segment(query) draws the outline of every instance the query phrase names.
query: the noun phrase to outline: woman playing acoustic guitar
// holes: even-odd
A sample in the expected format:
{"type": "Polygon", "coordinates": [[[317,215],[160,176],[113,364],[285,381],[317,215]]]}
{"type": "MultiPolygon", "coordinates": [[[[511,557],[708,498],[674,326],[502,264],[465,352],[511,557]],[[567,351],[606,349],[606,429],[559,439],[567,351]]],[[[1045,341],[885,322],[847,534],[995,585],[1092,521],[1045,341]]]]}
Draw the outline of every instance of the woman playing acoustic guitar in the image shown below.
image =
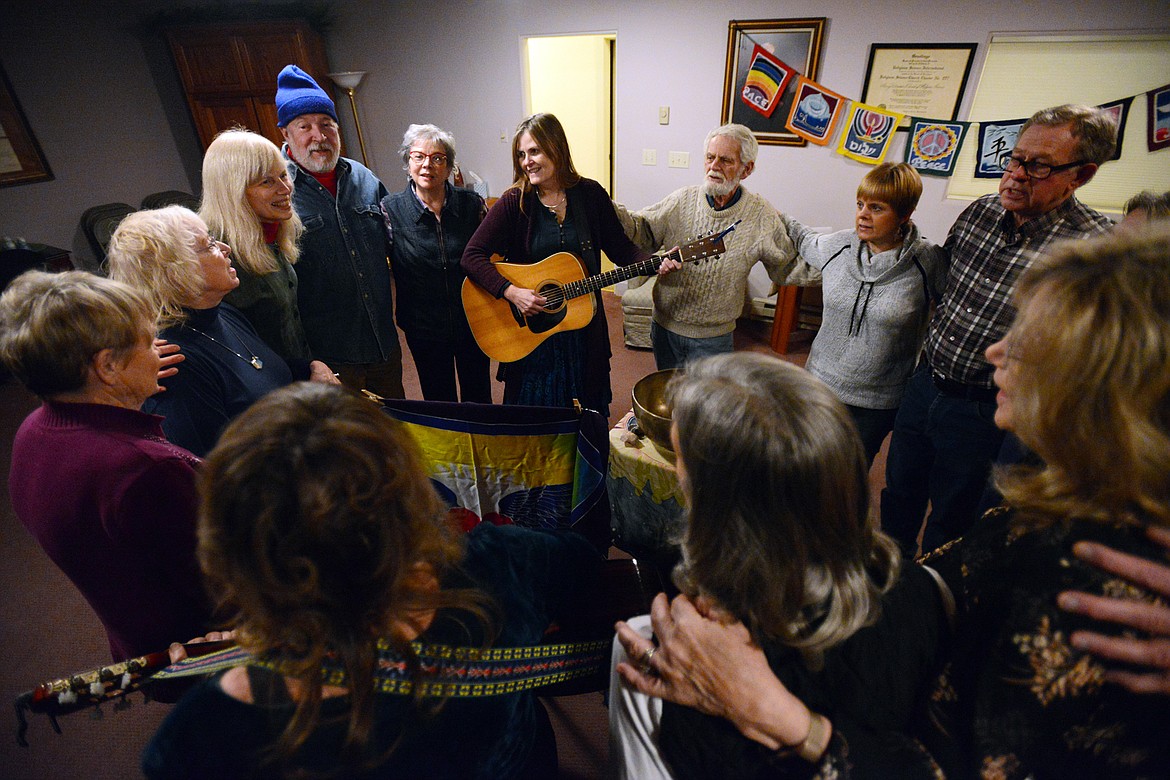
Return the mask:
{"type": "MultiPolygon", "coordinates": [[[[519,124],[512,143],[515,180],[489,212],[463,252],[462,264],[472,282],[498,299],[506,299],[520,316],[541,315],[549,301],[535,290],[511,283],[491,263],[493,253],[505,257],[509,263],[530,264],[559,252],[569,252],[581,259],[589,275],[601,273],[599,252],[604,251],[615,264],[625,266],[652,259],[625,236],[607,192],[597,182],[580,176],[574,167],[565,133],[559,121],[551,114],[535,114],[519,124]]],[[[525,357],[500,366],[505,385],[504,403],[550,406],[572,406],[574,399],[607,417],[612,395],[609,380],[609,337],[599,291],[568,305],[593,305],[596,312],[583,328],[558,332],[543,341],[525,357]]],[[[680,266],[674,260],[663,260],[657,272],[664,275],[680,266]]]]}

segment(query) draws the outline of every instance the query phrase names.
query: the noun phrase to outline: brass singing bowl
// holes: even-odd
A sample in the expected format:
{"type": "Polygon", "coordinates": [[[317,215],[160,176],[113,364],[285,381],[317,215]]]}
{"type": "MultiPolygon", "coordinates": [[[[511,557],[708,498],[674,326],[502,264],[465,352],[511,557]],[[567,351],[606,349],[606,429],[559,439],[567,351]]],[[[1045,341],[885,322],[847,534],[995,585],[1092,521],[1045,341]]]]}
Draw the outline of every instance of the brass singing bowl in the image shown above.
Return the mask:
{"type": "Polygon", "coordinates": [[[670,436],[672,421],[672,408],[667,399],[666,390],[667,384],[679,369],[666,369],[653,372],[639,380],[633,387],[632,396],[634,413],[640,428],[653,443],[662,448],[673,452],[670,436]]]}

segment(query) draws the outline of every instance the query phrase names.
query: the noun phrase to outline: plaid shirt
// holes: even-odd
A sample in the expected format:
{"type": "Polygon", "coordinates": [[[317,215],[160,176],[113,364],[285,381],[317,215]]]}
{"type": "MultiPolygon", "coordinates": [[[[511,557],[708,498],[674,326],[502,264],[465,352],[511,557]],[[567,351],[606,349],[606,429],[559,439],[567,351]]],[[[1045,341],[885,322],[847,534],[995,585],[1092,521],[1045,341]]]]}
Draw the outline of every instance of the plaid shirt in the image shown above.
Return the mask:
{"type": "Polygon", "coordinates": [[[1073,196],[1058,207],[1017,227],[1011,214],[1002,207],[997,193],[980,197],[962,213],[951,229],[944,248],[950,255],[950,265],[945,292],[932,320],[925,345],[926,357],[932,369],[951,380],[974,386],[992,388],[993,367],[984,358],[985,348],[1004,337],[1016,313],[1010,300],[1017,277],[1035,258],[1060,240],[1085,238],[1105,233],[1114,225],[1109,219],[1082,204],[1073,196]]]}

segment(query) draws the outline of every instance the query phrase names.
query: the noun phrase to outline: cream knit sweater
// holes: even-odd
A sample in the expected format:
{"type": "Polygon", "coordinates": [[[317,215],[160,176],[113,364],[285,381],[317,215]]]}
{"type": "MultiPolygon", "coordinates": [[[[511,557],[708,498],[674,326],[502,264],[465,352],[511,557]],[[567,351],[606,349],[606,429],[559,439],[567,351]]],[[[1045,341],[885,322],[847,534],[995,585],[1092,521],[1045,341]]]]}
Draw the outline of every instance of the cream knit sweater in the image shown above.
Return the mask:
{"type": "Polygon", "coordinates": [[[638,212],[631,212],[616,203],[619,217],[628,235],[640,247],[648,251],[674,248],[707,233],[720,231],[738,220],[743,220],[725,240],[726,252],[721,256],[686,264],[679,271],[657,278],[653,292],[655,324],[679,335],[692,338],[708,338],[731,333],[744,307],[749,270],[757,261],[764,264],[771,279],[778,284],[815,284],[819,276],[814,268],[796,262],[797,254],[779,214],[763,197],[744,190],[739,200],[731,207],[718,211],[710,206],[700,185],[677,190],[658,203],[638,212]]]}

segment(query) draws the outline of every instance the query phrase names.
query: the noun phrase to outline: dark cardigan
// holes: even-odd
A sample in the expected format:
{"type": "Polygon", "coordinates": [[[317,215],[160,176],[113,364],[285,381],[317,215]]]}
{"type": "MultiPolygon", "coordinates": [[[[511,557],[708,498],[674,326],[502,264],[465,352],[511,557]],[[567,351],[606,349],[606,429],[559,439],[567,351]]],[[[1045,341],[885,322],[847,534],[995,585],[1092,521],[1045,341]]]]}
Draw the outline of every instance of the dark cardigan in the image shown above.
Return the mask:
{"type": "MultiPolygon", "coordinates": [[[[536,209],[544,208],[538,201],[535,191],[529,191],[521,211],[521,196],[518,188],[509,188],[495,203],[466,246],[462,259],[462,266],[472,281],[500,299],[509,282],[491,265],[492,254],[502,255],[509,263],[530,264],[545,258],[532,258],[529,251],[534,223],[532,217],[536,209]]],[[[602,250],[616,265],[625,266],[648,259],[650,255],[636,247],[624,233],[608,194],[596,181],[582,178],[579,183],[567,189],[568,208],[582,235],[582,241],[590,240],[593,252],[586,251],[583,259],[589,275],[601,273],[598,250],[602,250]],[[579,216],[583,218],[588,228],[583,229],[579,216]]],[[[611,355],[607,322],[599,293],[595,293],[596,315],[586,327],[586,380],[589,387],[609,386],[609,359],[611,355]]]]}

